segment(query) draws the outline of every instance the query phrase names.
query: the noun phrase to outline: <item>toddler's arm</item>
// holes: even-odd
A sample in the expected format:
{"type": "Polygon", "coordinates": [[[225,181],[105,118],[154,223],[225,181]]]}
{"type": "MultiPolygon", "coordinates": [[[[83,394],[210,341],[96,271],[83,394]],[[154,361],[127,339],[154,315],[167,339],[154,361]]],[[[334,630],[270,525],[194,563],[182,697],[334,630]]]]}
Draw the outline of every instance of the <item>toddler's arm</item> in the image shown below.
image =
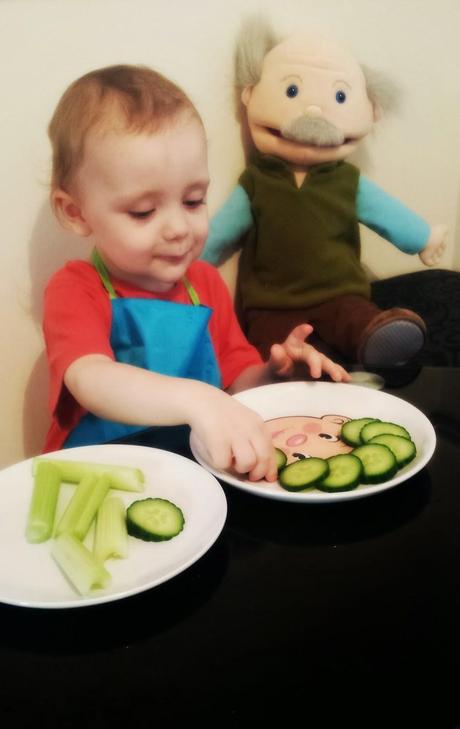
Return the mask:
{"type": "MultiPolygon", "coordinates": [[[[200,381],[163,375],[112,360],[106,355],[93,354],[80,357],[69,366],[64,377],[65,385],[80,405],[97,416],[115,421],[144,426],[189,424],[193,437],[207,461],[219,470],[232,467],[239,473],[248,473],[251,480],[267,479],[273,482],[277,475],[272,443],[267,429],[261,417],[225,392],[200,381]]],[[[313,329],[306,323],[295,328],[283,343],[273,345],[269,363],[248,367],[232,385],[232,392],[273,381],[274,376],[289,376],[295,362],[305,362],[313,377],[319,377],[324,371],[337,381],[349,381],[349,375],[338,365],[304,341],[313,329]]]]}
{"type": "Polygon", "coordinates": [[[74,361],[67,370],[64,379],[65,385],[80,405],[97,416],[120,422],[145,426],[189,424],[203,454],[210,464],[219,469],[233,468],[240,473],[248,473],[251,480],[276,480],[276,469],[272,444],[264,423],[260,416],[217,388],[195,380],[166,376],[122,363],[116,362],[104,355],[87,355],[74,361]]]}

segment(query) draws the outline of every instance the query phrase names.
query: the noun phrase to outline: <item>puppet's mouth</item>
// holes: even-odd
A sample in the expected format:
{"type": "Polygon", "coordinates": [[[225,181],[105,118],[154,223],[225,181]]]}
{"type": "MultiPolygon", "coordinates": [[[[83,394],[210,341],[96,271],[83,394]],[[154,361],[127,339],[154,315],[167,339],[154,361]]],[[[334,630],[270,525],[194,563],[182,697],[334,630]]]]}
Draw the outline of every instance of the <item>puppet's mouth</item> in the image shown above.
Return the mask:
{"type": "Polygon", "coordinates": [[[300,146],[312,146],[318,148],[334,148],[354,144],[357,140],[352,137],[343,137],[338,134],[331,135],[326,138],[322,135],[318,135],[314,132],[310,134],[294,133],[288,130],[283,131],[272,127],[265,127],[265,130],[272,136],[276,138],[281,139],[300,146]]]}

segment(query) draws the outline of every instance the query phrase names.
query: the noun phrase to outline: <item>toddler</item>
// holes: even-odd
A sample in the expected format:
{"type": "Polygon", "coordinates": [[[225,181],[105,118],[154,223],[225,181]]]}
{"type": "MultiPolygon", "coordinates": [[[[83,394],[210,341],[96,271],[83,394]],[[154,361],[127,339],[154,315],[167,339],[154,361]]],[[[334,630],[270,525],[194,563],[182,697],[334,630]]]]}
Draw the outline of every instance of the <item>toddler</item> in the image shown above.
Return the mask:
{"type": "Polygon", "coordinates": [[[266,364],[244,337],[237,322],[229,293],[217,270],[199,258],[209,230],[206,197],[209,182],[206,139],[202,121],[188,97],[173,83],[147,67],[120,65],[92,71],[71,84],[59,102],[48,128],[53,152],[51,202],[57,218],[66,229],[95,242],[91,261],[70,261],[50,279],[45,292],[44,329],[49,365],[52,420],[44,451],[111,441],[153,426],[189,425],[202,454],[217,469],[232,467],[254,480],[277,478],[271,439],[261,418],[229,394],[291,374],[294,365],[302,361],[314,379],[326,372],[334,381],[348,381],[348,373],[305,342],[312,329],[308,324],[297,326],[282,344],[274,344],[266,364]]]}

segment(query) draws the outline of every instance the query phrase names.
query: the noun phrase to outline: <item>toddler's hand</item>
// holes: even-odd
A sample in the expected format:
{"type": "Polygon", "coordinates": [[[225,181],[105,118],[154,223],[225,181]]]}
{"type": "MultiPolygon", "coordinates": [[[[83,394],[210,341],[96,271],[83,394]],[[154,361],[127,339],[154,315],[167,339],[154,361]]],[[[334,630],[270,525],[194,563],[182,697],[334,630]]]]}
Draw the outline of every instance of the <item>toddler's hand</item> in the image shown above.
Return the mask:
{"type": "Polygon", "coordinates": [[[294,328],[283,343],[272,345],[270,353],[269,366],[274,374],[280,377],[287,377],[292,373],[295,362],[302,362],[306,364],[312,377],[319,378],[324,373],[329,375],[335,382],[349,382],[351,378],[344,368],[318,351],[311,345],[306,343],[305,339],[312,333],[313,327],[308,324],[301,324],[294,328]]]}
{"type": "Polygon", "coordinates": [[[210,388],[210,392],[199,405],[190,423],[192,430],[191,436],[194,446],[208,463],[218,470],[232,469],[241,474],[248,474],[250,480],[256,481],[264,478],[270,481],[276,480],[277,476],[273,444],[268,429],[260,416],[224,392],[210,388]]]}

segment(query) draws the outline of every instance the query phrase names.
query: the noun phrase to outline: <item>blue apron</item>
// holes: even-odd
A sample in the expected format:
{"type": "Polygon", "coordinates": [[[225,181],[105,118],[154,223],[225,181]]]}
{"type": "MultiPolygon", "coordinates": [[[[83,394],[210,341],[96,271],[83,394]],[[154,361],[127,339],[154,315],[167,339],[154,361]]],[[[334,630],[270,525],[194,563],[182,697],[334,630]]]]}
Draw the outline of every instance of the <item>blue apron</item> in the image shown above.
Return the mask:
{"type": "MultiPolygon", "coordinates": [[[[107,269],[95,250],[92,261],[111,300],[112,312],[112,323],[110,341],[116,361],[126,363],[165,375],[199,380],[220,387],[221,376],[208,328],[208,323],[212,313],[211,309],[200,304],[197,294],[185,276],[183,280],[192,304],[184,304],[153,299],[131,298],[118,298],[110,280],[107,269]]],[[[146,429],[168,432],[168,428],[152,428],[140,425],[129,425],[103,419],[87,412],[66,439],[64,448],[102,443],[122,439],[146,429]]],[[[154,437],[152,445],[157,445],[154,437]]]]}

